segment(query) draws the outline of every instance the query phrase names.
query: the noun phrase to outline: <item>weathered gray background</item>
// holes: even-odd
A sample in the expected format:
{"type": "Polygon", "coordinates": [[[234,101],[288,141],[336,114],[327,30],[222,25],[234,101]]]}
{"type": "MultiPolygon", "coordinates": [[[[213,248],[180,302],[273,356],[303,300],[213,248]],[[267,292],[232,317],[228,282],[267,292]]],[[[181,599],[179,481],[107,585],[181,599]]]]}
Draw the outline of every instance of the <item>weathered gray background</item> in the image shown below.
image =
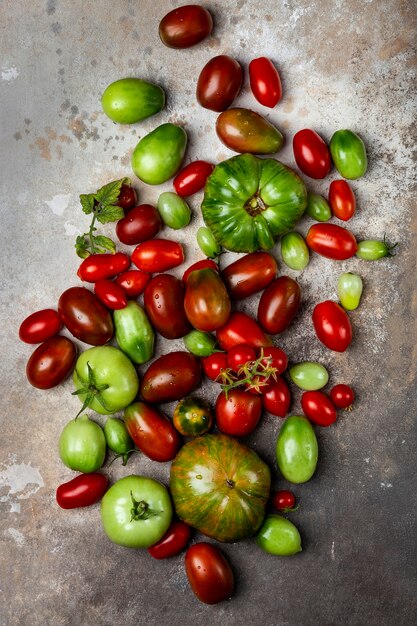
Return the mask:
{"type": "MultiPolygon", "coordinates": [[[[207,1],[215,19],[214,36],[194,49],[177,52],[164,47],[157,36],[160,17],[179,3],[166,0],[107,1],[3,0],[0,6],[2,232],[2,383],[0,493],[1,518],[0,619],[1,625],[122,625],[141,624],[325,626],[405,626],[416,622],[415,494],[416,340],[414,179],[416,58],[412,50],[417,18],[415,3],[405,0],[207,1]],[[197,73],[213,55],[231,53],[246,67],[254,56],[269,55],[281,70],[285,97],[274,111],[263,109],[250,95],[247,79],[237,102],[264,113],[284,131],[288,141],[279,158],[292,165],[291,137],[302,127],[314,128],[328,140],[336,129],[348,127],[360,133],[368,146],[370,166],[365,178],[353,183],[359,207],[351,226],[358,238],[383,237],[400,242],[398,257],[371,264],[355,259],[342,264],[315,257],[299,278],[303,291],[303,309],[293,327],[279,340],[294,362],[311,357],[328,365],[332,382],[352,382],[359,398],[352,413],[341,415],[335,426],[318,432],[321,456],[317,474],[308,484],[294,488],[302,506],[291,517],[303,535],[304,553],[287,559],[263,555],[251,541],[223,546],[236,574],[236,593],[231,601],[211,608],[199,603],[188,588],[181,555],[165,563],[111,544],[102,532],[98,506],[78,511],[62,511],[54,502],[55,486],[73,476],[60,462],[56,448],[60,430],[78,409],[78,400],[71,397],[72,381],[46,393],[36,390],[25,381],[25,365],[32,348],[17,341],[18,323],[32,311],[55,305],[62,290],[77,283],[74,238],[88,224],[76,198],[117,177],[130,175],[129,156],[139,137],[167,120],[183,124],[191,138],[187,158],[224,159],[232,154],[220,144],[214,133],[215,114],[197,106],[194,95],[197,73]],[[335,297],[337,276],[348,269],[361,273],[366,287],[360,309],[351,315],[356,339],[345,355],[330,354],[315,339],[309,315],[315,302],[335,297]],[[168,107],[158,115],[130,128],[114,125],[101,112],[100,95],[109,83],[124,76],[137,76],[157,82],[167,90],[168,107]]],[[[274,469],[274,444],[281,420],[267,415],[251,442],[274,469]]],[[[201,257],[193,239],[200,222],[198,196],[191,201],[195,217],[189,228],[177,235],[186,245],[188,261],[201,257]]],[[[127,470],[167,480],[169,468],[136,456],[127,470]]],[[[136,182],[141,202],[154,202],[161,191],[136,182]]],[[[326,193],[329,181],[309,181],[310,188],[326,193]]],[[[127,472],[116,463],[107,471],[113,480],[127,472]]],[[[200,394],[215,398],[215,388],[206,384],[200,394]]],[[[306,217],[299,227],[305,233],[310,222],[306,217]]],[[[292,411],[300,411],[297,392],[292,411]]],[[[169,348],[159,341],[158,354],[169,348]]],[[[257,296],[244,306],[254,308],[257,296]]]]}

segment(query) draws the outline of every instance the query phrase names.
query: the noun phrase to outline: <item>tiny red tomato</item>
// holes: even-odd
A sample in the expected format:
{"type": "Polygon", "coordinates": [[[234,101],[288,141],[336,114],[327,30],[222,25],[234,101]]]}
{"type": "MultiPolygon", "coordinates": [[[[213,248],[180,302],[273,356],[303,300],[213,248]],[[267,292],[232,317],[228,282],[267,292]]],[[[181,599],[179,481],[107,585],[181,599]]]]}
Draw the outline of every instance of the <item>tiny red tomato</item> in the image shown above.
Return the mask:
{"type": "Polygon", "coordinates": [[[75,344],[69,339],[61,335],[57,335],[48,339],[36,348],[30,357],[27,364],[26,373],[29,383],[33,386],[40,389],[49,389],[54,387],[61,383],[69,374],[74,367],[77,351],[75,344]]]}
{"type": "Polygon", "coordinates": [[[141,243],[136,247],[131,256],[132,262],[142,271],[151,273],[164,272],[177,266],[183,262],[185,257],[183,248],[181,244],[172,240],[158,239],[154,239],[141,243]]]}
{"type": "Polygon", "coordinates": [[[288,358],[286,354],[283,350],[276,346],[271,346],[269,347],[265,347],[258,350],[258,359],[262,353],[265,358],[262,362],[264,365],[268,365],[277,369],[277,374],[279,375],[283,373],[286,369],[288,364],[288,358]]]}
{"type": "Polygon", "coordinates": [[[127,270],[130,264],[129,256],[124,253],[118,252],[113,254],[94,254],[84,259],[79,268],[77,274],[81,280],[93,283],[101,279],[115,276],[127,270]]]}
{"type": "Polygon", "coordinates": [[[307,418],[315,424],[326,427],[330,425],[336,421],[337,417],[336,409],[330,398],[320,391],[305,391],[301,397],[301,406],[307,418]]]}
{"type": "Polygon", "coordinates": [[[291,402],[291,398],[290,391],[287,384],[281,377],[277,377],[277,379],[272,381],[268,386],[263,389],[262,398],[263,406],[264,410],[273,415],[283,418],[286,416],[289,410],[291,402]]]}
{"type": "Polygon", "coordinates": [[[249,435],[256,427],[262,414],[262,398],[258,395],[250,394],[241,389],[235,388],[228,392],[227,396],[223,390],[218,396],[215,407],[216,421],[217,427],[220,432],[236,437],[243,437],[249,435]]]}
{"type": "Polygon", "coordinates": [[[257,101],[263,105],[272,108],[281,100],[282,94],[282,88],[280,76],[277,70],[269,58],[263,57],[259,57],[251,61],[249,65],[249,70],[250,84],[252,92],[257,101]]]}
{"type": "Polygon", "coordinates": [[[346,409],[350,409],[355,399],[355,395],[353,389],[349,386],[345,384],[338,384],[333,387],[330,392],[330,398],[333,403],[337,408],[346,409]]]}
{"type": "Polygon", "coordinates": [[[228,358],[226,353],[218,352],[212,354],[207,357],[201,358],[202,367],[204,372],[207,377],[214,381],[222,382],[221,377],[222,372],[228,368],[228,358]]]}
{"type": "Polygon", "coordinates": [[[354,236],[351,232],[342,227],[335,224],[321,223],[312,225],[307,233],[306,242],[309,248],[315,252],[327,258],[338,260],[345,260],[354,256],[358,248],[358,245],[354,236]]]}
{"type": "Polygon", "coordinates": [[[129,270],[119,275],[115,278],[114,282],[122,287],[129,299],[134,299],[144,292],[144,290],[151,278],[150,274],[137,270],[129,270]]]}
{"type": "Polygon", "coordinates": [[[219,268],[217,263],[211,259],[205,259],[198,261],[191,265],[184,273],[182,279],[183,282],[186,283],[191,273],[194,271],[202,269],[212,269],[217,272],[219,272],[219,268]]]}
{"type": "Polygon", "coordinates": [[[19,337],[21,341],[30,344],[35,344],[40,343],[54,336],[59,332],[63,325],[61,318],[58,312],[52,309],[44,309],[33,313],[26,318],[21,324],[19,330],[19,337]]]}
{"type": "Polygon", "coordinates": [[[136,191],[131,185],[123,184],[121,188],[118,200],[117,205],[124,209],[125,214],[136,206],[137,200],[136,191]]]}
{"type": "Polygon", "coordinates": [[[289,512],[294,510],[296,501],[295,496],[291,491],[287,490],[282,490],[275,492],[272,499],[272,503],[275,509],[284,512],[289,512]]]}
{"type": "Polygon", "coordinates": [[[111,281],[108,279],[101,279],[96,282],[94,286],[94,292],[99,299],[111,310],[117,310],[127,307],[128,299],[125,292],[121,286],[116,283],[111,281]]]}
{"type": "Polygon", "coordinates": [[[350,344],[352,339],[352,327],[348,316],[346,312],[341,306],[334,302],[329,300],[320,303],[315,306],[312,317],[315,331],[319,340],[328,348],[334,351],[340,352],[344,352],[350,344]]]}
{"type": "Polygon", "coordinates": [[[216,546],[205,542],[201,542],[192,545],[188,550],[185,556],[185,564],[186,572],[189,582],[194,593],[200,601],[209,604],[215,604],[230,598],[233,592],[234,586],[234,577],[230,566],[227,560],[216,546]]]}
{"type": "Polygon", "coordinates": [[[163,559],[175,556],[183,550],[190,540],[191,536],[191,527],[181,521],[173,521],[167,531],[157,543],[147,549],[148,553],[153,557],[157,559],[163,559]]]}
{"type": "Polygon", "coordinates": [[[314,131],[310,129],[304,129],[299,131],[294,135],[293,144],[294,157],[298,166],[303,173],[312,178],[318,179],[322,179],[329,173],[331,166],[331,158],[329,148],[323,139],[314,131]]]}
{"type": "Polygon", "coordinates": [[[197,160],[190,163],[179,172],[174,179],[173,185],[177,194],[182,197],[186,197],[194,194],[201,190],[205,186],[207,179],[214,169],[214,165],[208,162],[201,160],[197,160]]]}
{"type": "Polygon", "coordinates": [[[233,346],[243,344],[249,345],[255,348],[270,346],[272,345],[272,340],[263,331],[253,318],[245,313],[238,311],[233,311],[230,315],[225,325],[216,331],[216,337],[221,350],[229,351],[233,346]]]}
{"type": "Polygon", "coordinates": [[[56,500],[59,506],[64,509],[71,509],[89,506],[94,504],[100,500],[108,488],[108,478],[102,474],[98,473],[88,473],[79,475],[67,482],[60,485],[56,491],[56,500]]]}
{"type": "Polygon", "coordinates": [[[151,205],[147,204],[143,204],[132,209],[127,216],[117,222],[116,229],[116,233],[119,240],[126,245],[135,245],[153,238],[158,234],[163,225],[161,217],[157,209],[151,205]]]}
{"type": "Polygon", "coordinates": [[[228,365],[234,372],[238,371],[240,367],[250,361],[254,361],[256,358],[256,352],[254,348],[247,345],[244,344],[240,345],[234,346],[227,352],[227,359],[228,365]]]}
{"type": "Polygon", "coordinates": [[[335,180],[330,184],[329,191],[329,204],[334,216],[341,220],[346,221],[352,218],[355,213],[356,207],[356,200],[352,189],[346,180],[335,180]]]}

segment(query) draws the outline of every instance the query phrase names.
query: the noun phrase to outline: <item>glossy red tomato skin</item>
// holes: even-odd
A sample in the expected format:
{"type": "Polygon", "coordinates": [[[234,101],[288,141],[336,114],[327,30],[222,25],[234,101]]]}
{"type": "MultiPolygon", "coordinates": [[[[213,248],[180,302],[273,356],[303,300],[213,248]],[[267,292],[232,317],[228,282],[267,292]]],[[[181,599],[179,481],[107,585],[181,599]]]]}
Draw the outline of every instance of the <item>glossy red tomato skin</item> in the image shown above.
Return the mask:
{"type": "Polygon", "coordinates": [[[163,225],[160,215],[156,208],[148,204],[144,204],[136,207],[129,211],[128,215],[117,222],[116,229],[116,235],[121,242],[127,245],[135,245],[153,238],[158,234],[163,225]]]}
{"type": "Polygon", "coordinates": [[[328,348],[334,351],[343,352],[347,349],[351,342],[352,338],[352,327],[348,316],[345,310],[338,304],[332,301],[324,301],[315,306],[312,317],[315,331],[319,340],[328,348]]]}
{"type": "Polygon", "coordinates": [[[333,387],[330,392],[330,398],[333,403],[337,408],[346,409],[350,409],[355,400],[355,394],[353,390],[350,386],[343,384],[338,384],[333,387]]]}
{"type": "Polygon", "coordinates": [[[101,279],[94,284],[94,293],[105,306],[112,310],[117,310],[127,307],[128,299],[122,287],[116,283],[107,279],[101,279]]]}
{"type": "Polygon", "coordinates": [[[41,389],[49,389],[58,385],[66,379],[74,367],[77,354],[77,349],[73,342],[69,339],[60,335],[48,339],[36,348],[30,357],[27,364],[26,373],[28,380],[32,386],[41,389]]]}
{"type": "Polygon", "coordinates": [[[216,546],[205,542],[201,542],[192,545],[188,550],[185,557],[185,566],[188,579],[194,593],[201,602],[208,604],[216,604],[228,599],[232,596],[234,588],[234,576],[231,568],[227,560],[216,546]]]}
{"type": "Polygon", "coordinates": [[[227,395],[222,391],[217,398],[215,407],[216,423],[218,430],[223,433],[236,437],[243,437],[248,435],[254,431],[260,419],[262,412],[262,398],[258,395],[250,394],[242,389],[236,388],[229,391],[227,395]]]}
{"type": "Polygon", "coordinates": [[[182,197],[186,197],[195,194],[203,188],[208,178],[214,169],[214,165],[208,162],[201,160],[196,160],[185,166],[175,177],[173,183],[174,188],[177,194],[182,197]]]}
{"type": "Polygon", "coordinates": [[[114,254],[93,254],[83,260],[77,272],[77,274],[81,280],[92,283],[104,278],[109,278],[127,270],[130,264],[129,256],[124,253],[118,252],[114,254]]]}
{"type": "Polygon", "coordinates": [[[185,259],[183,247],[180,243],[164,239],[154,239],[138,244],[131,256],[132,262],[142,271],[150,273],[163,272],[167,271],[181,264],[185,259]]]}
{"type": "Polygon", "coordinates": [[[277,263],[273,256],[267,252],[254,252],[241,257],[221,271],[222,278],[230,295],[233,300],[239,300],[247,297],[262,290],[270,284],[275,278],[277,271],[277,263]]]}
{"type": "Polygon", "coordinates": [[[279,375],[276,380],[271,382],[268,386],[263,389],[262,395],[263,409],[273,415],[283,418],[286,416],[289,410],[291,402],[291,395],[287,384],[279,375]]]}
{"type": "Polygon", "coordinates": [[[28,316],[21,324],[19,330],[19,337],[21,341],[30,344],[38,344],[56,335],[61,329],[63,324],[58,312],[53,309],[42,309],[44,310],[37,311],[28,316]]]}
{"type": "Polygon", "coordinates": [[[306,242],[309,248],[324,257],[336,260],[345,260],[354,256],[358,248],[356,240],[353,234],[344,228],[335,224],[321,223],[312,225],[307,233],[306,242]]]}
{"type": "Polygon", "coordinates": [[[272,345],[272,341],[263,331],[253,318],[243,312],[235,311],[231,313],[227,322],[224,326],[216,331],[216,336],[220,349],[228,351],[235,345],[246,344],[252,347],[257,348],[264,347],[272,345]]]}
{"type": "Polygon", "coordinates": [[[144,292],[144,304],[146,312],[152,325],[157,332],[168,339],[174,339],[182,337],[191,331],[191,325],[186,316],[184,308],[184,303],[185,287],[181,280],[169,274],[159,274],[151,279],[144,292]]]}
{"type": "Polygon", "coordinates": [[[109,481],[107,477],[99,473],[80,474],[66,483],[61,484],[56,491],[56,500],[59,506],[64,509],[71,509],[84,507],[92,505],[98,502],[107,490],[109,481]]]}
{"type": "Polygon", "coordinates": [[[243,344],[244,345],[240,345],[234,346],[229,350],[227,354],[227,358],[228,366],[235,372],[237,372],[241,366],[246,364],[248,362],[256,360],[256,353],[254,348],[243,344]]]}
{"type": "Polygon", "coordinates": [[[276,492],[275,492],[272,499],[272,503],[275,509],[284,512],[288,512],[294,510],[296,501],[294,494],[288,490],[281,490],[276,492]]]}
{"type": "Polygon", "coordinates": [[[167,462],[173,459],[181,446],[181,440],[178,433],[169,419],[154,407],[142,402],[135,402],[125,409],[124,416],[124,421],[129,434],[137,448],[150,459],[159,462],[167,462]]]}
{"type": "Polygon", "coordinates": [[[334,216],[341,220],[346,221],[352,218],[355,213],[356,207],[356,199],[353,191],[345,179],[332,181],[329,188],[329,204],[334,216]]]}
{"type": "Polygon", "coordinates": [[[207,357],[202,357],[201,361],[204,373],[209,378],[214,381],[221,382],[221,377],[222,371],[227,369],[229,367],[228,362],[228,358],[226,353],[219,352],[211,354],[207,357]]]}
{"type": "Polygon", "coordinates": [[[231,305],[229,297],[223,282],[218,273],[209,268],[193,271],[190,275],[187,281],[184,302],[184,307],[186,315],[191,324],[197,329],[206,332],[210,332],[222,327],[228,319],[231,311],[231,305]]]}
{"type": "Polygon", "coordinates": [[[242,69],[239,63],[233,58],[227,55],[220,55],[211,59],[203,68],[199,76],[197,84],[197,99],[200,105],[207,109],[219,112],[223,111],[230,106],[238,94],[242,86],[243,76],[242,69]]]}
{"type": "Polygon", "coordinates": [[[114,331],[113,321],[111,315],[107,309],[97,297],[90,291],[83,287],[74,287],[65,291],[60,297],[58,304],[58,311],[65,326],[73,336],[86,343],[94,346],[103,345],[112,338],[114,331]]]}
{"type": "Polygon", "coordinates": [[[115,283],[122,287],[129,299],[134,299],[143,293],[146,286],[151,278],[150,274],[137,270],[128,270],[117,276],[114,280],[115,283]]]}
{"type": "Polygon", "coordinates": [[[207,37],[212,32],[213,22],[211,15],[205,8],[199,5],[185,5],[172,10],[163,17],[159,26],[159,35],[162,42],[168,47],[178,49],[188,48],[195,45],[207,37]]]}
{"type": "Polygon", "coordinates": [[[304,413],[309,420],[315,424],[325,427],[329,426],[337,420],[337,411],[330,398],[320,391],[305,391],[301,397],[301,406],[304,413]]]}
{"type": "Polygon", "coordinates": [[[164,536],[154,545],[147,549],[149,554],[154,558],[159,559],[171,558],[181,552],[190,541],[192,532],[191,527],[184,523],[185,522],[175,520],[171,524],[164,536]]]}
{"type": "Polygon", "coordinates": [[[293,142],[293,147],[294,155],[297,165],[302,172],[308,176],[315,179],[322,179],[327,176],[331,168],[331,158],[329,148],[323,139],[314,131],[310,129],[304,129],[299,131],[294,135],[293,142]]]}
{"type": "Polygon", "coordinates": [[[198,261],[191,265],[184,273],[182,279],[183,283],[186,284],[187,280],[192,272],[201,269],[212,269],[217,272],[219,272],[219,268],[217,263],[211,259],[205,259],[198,261]]]}
{"type": "Polygon", "coordinates": [[[146,402],[155,403],[161,403],[179,400],[190,394],[196,388],[200,381],[201,377],[201,364],[198,358],[187,352],[181,351],[175,351],[161,356],[157,359],[149,366],[144,375],[141,382],[140,392],[142,397],[146,402]]]}
{"type": "Polygon", "coordinates": [[[266,365],[269,365],[276,368],[278,375],[282,374],[287,369],[288,363],[288,358],[285,352],[280,348],[276,346],[272,346],[270,347],[266,347],[259,350],[257,356],[258,358],[263,354],[265,358],[262,362],[266,365]]]}
{"type": "Polygon", "coordinates": [[[249,65],[249,70],[250,84],[253,95],[259,103],[270,108],[274,108],[282,98],[282,88],[280,76],[276,68],[271,61],[271,60],[265,57],[259,57],[251,61],[249,65]]]}
{"type": "Polygon", "coordinates": [[[299,310],[301,299],[301,290],[299,284],[294,280],[287,276],[280,276],[267,287],[263,293],[259,302],[258,309],[258,320],[262,328],[267,332],[271,334],[277,334],[286,330],[293,320],[299,310]]]}
{"type": "Polygon", "coordinates": [[[137,205],[137,197],[135,189],[130,185],[122,184],[118,200],[117,205],[124,209],[125,214],[126,214],[137,205]]]}

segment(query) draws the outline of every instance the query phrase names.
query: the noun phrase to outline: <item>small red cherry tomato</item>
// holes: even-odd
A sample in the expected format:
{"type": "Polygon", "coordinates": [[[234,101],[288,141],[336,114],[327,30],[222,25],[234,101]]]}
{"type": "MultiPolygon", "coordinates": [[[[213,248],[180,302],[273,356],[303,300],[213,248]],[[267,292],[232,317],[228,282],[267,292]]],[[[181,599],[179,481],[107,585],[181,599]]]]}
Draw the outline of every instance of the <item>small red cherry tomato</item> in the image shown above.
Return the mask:
{"type": "Polygon", "coordinates": [[[289,410],[291,402],[291,395],[287,384],[281,377],[277,377],[277,379],[269,383],[267,387],[263,388],[262,397],[263,406],[264,410],[273,415],[283,418],[286,416],[289,410]]]}
{"type": "Polygon", "coordinates": [[[112,254],[108,253],[102,254],[94,254],[84,259],[79,268],[77,274],[82,281],[86,281],[92,283],[104,278],[110,278],[127,270],[130,264],[129,256],[124,253],[119,252],[112,254]]]}
{"type": "Polygon", "coordinates": [[[182,279],[183,282],[186,283],[191,273],[194,271],[202,269],[212,269],[217,272],[219,272],[219,268],[217,263],[211,259],[205,259],[198,261],[191,265],[184,273],[182,279]]]}
{"type": "Polygon", "coordinates": [[[282,89],[281,80],[278,72],[271,60],[265,57],[259,57],[251,61],[249,65],[250,86],[253,94],[257,101],[263,105],[272,108],[281,100],[282,94],[282,89]]]}
{"type": "Polygon", "coordinates": [[[232,570],[227,560],[216,546],[205,542],[201,542],[192,545],[188,550],[185,556],[185,563],[186,573],[191,587],[194,593],[200,601],[209,604],[215,604],[223,601],[229,599],[232,595],[234,588],[234,578],[232,570]]]}
{"type": "Polygon", "coordinates": [[[167,531],[157,543],[147,549],[149,554],[156,559],[163,559],[175,556],[183,550],[190,540],[191,536],[191,529],[188,525],[181,521],[173,521],[167,531]]]}
{"type": "Polygon", "coordinates": [[[151,273],[164,272],[181,264],[185,259],[183,247],[180,243],[171,240],[159,239],[154,239],[138,244],[131,256],[132,262],[142,271],[151,273]]]}
{"type": "Polygon", "coordinates": [[[137,298],[144,290],[151,278],[150,274],[137,270],[129,270],[119,275],[115,278],[114,282],[122,287],[128,298],[133,299],[137,298]]]}
{"type": "Polygon", "coordinates": [[[312,225],[307,233],[306,242],[309,248],[315,252],[327,258],[338,260],[345,260],[354,256],[358,248],[356,240],[353,234],[344,228],[335,224],[321,223],[312,225]]]}
{"type": "Polygon", "coordinates": [[[254,348],[250,346],[242,344],[242,345],[233,346],[228,352],[227,355],[228,366],[235,372],[237,372],[241,366],[245,364],[250,361],[254,361],[256,358],[256,352],[254,348]]]}
{"type": "Polygon", "coordinates": [[[338,304],[332,301],[324,301],[315,306],[312,317],[314,326],[318,339],[328,348],[334,351],[340,352],[344,352],[352,341],[352,327],[348,316],[345,310],[338,304]]]}
{"type": "Polygon", "coordinates": [[[148,240],[156,236],[162,227],[163,223],[159,213],[156,208],[148,204],[144,204],[136,207],[129,211],[128,215],[117,222],[116,229],[116,233],[119,240],[126,245],[135,245],[148,240]]]}
{"type": "Polygon", "coordinates": [[[108,478],[102,474],[98,473],[90,473],[88,474],[82,474],[77,476],[68,482],[61,484],[56,491],[56,500],[59,506],[64,509],[71,509],[89,506],[94,504],[100,500],[108,488],[108,478]]]}
{"type": "Polygon", "coordinates": [[[197,160],[190,163],[179,172],[174,179],[173,185],[177,194],[182,197],[186,197],[194,194],[199,191],[205,186],[207,179],[214,169],[214,165],[208,162],[201,160],[197,160]]]}
{"type": "Polygon", "coordinates": [[[284,513],[289,512],[294,510],[296,501],[295,496],[291,491],[287,490],[281,490],[276,492],[275,492],[272,499],[272,503],[275,509],[284,512],[284,513]]]}
{"type": "Polygon", "coordinates": [[[227,55],[220,55],[213,58],[205,65],[200,74],[198,79],[196,96],[199,103],[202,107],[218,112],[223,111],[229,107],[238,94],[241,88],[243,77],[242,69],[239,63],[233,58],[227,55]]]}
{"type": "Polygon", "coordinates": [[[307,418],[315,424],[326,427],[330,425],[336,421],[337,417],[336,409],[330,398],[320,391],[305,391],[301,397],[301,406],[307,418]]]}
{"type": "Polygon", "coordinates": [[[218,352],[219,353],[214,353],[206,357],[201,358],[202,367],[205,375],[213,381],[222,382],[221,378],[222,372],[228,368],[228,358],[226,353],[218,352]]]}
{"type": "Polygon", "coordinates": [[[245,313],[238,311],[233,311],[230,315],[225,325],[216,331],[216,337],[221,350],[229,351],[233,346],[243,344],[249,345],[255,348],[270,346],[272,345],[272,340],[263,331],[253,318],[245,313]]]}
{"type": "Polygon", "coordinates": [[[120,285],[107,279],[101,279],[96,282],[94,286],[94,292],[99,299],[111,310],[116,310],[125,308],[127,306],[128,300],[126,293],[120,285]]]}
{"type": "Polygon", "coordinates": [[[286,369],[288,364],[288,358],[286,354],[283,350],[278,347],[274,346],[265,347],[258,350],[258,357],[260,357],[262,352],[264,358],[262,362],[264,365],[268,365],[277,369],[277,374],[279,375],[283,373],[286,369]]]}
{"type": "Polygon", "coordinates": [[[353,390],[350,386],[343,384],[338,384],[333,387],[330,392],[330,398],[333,403],[337,408],[346,409],[350,409],[355,399],[355,395],[353,390]]]}
{"type": "Polygon", "coordinates": [[[277,271],[277,263],[273,256],[266,252],[253,252],[245,255],[226,267],[221,273],[222,278],[229,293],[231,298],[238,301],[262,290],[270,284],[275,278],[277,271]]]}
{"type": "Polygon", "coordinates": [[[136,206],[137,200],[136,191],[131,185],[123,184],[121,188],[118,200],[117,205],[124,209],[125,214],[127,213],[136,206]]]}
{"type": "Polygon", "coordinates": [[[36,348],[30,357],[27,364],[26,373],[29,383],[33,386],[40,389],[49,389],[54,387],[61,383],[69,374],[73,368],[75,363],[77,352],[75,344],[69,338],[59,335],[48,339],[36,348]]]}
{"type": "Polygon", "coordinates": [[[262,400],[260,396],[247,393],[245,390],[234,388],[228,392],[227,397],[225,392],[221,392],[217,399],[215,407],[216,422],[218,430],[223,433],[236,437],[243,437],[249,435],[256,427],[262,414],[262,400]]]}
{"type": "Polygon", "coordinates": [[[40,343],[54,336],[59,332],[63,325],[61,318],[57,311],[50,309],[44,309],[33,313],[26,318],[21,324],[19,330],[19,337],[21,341],[30,344],[35,344],[40,343]]]}
{"type": "Polygon", "coordinates": [[[298,311],[301,300],[301,290],[299,284],[293,279],[287,276],[280,276],[271,283],[265,290],[262,295],[258,305],[258,320],[262,328],[267,332],[273,334],[277,334],[282,332],[290,325],[298,311]]]}
{"type": "Polygon", "coordinates": [[[325,178],[331,169],[331,158],[329,148],[323,139],[314,131],[310,129],[304,129],[299,131],[294,135],[293,144],[294,157],[299,168],[303,173],[312,178],[319,179],[325,178]]]}
{"type": "Polygon", "coordinates": [[[339,219],[347,222],[355,214],[356,206],[356,200],[352,189],[346,180],[341,179],[341,180],[332,181],[329,188],[329,202],[333,215],[339,219]]]}

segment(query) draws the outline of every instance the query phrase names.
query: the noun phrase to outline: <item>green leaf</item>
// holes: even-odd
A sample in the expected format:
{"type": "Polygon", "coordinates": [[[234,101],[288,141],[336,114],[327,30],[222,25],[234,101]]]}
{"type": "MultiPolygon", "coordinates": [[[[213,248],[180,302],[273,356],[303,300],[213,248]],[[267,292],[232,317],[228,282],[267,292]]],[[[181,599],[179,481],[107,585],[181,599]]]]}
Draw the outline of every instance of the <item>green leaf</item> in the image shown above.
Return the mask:
{"type": "Polygon", "coordinates": [[[93,212],[94,208],[94,194],[81,194],[80,196],[80,200],[82,207],[83,212],[86,214],[90,214],[93,212]]]}
{"type": "Polygon", "coordinates": [[[124,212],[122,208],[117,206],[112,205],[108,205],[100,208],[96,210],[96,217],[98,221],[102,224],[106,224],[106,223],[118,221],[124,217],[124,212]]]}
{"type": "Polygon", "coordinates": [[[126,184],[127,178],[124,178],[119,180],[110,182],[98,190],[94,196],[95,200],[100,204],[105,206],[110,205],[114,205],[117,201],[119,197],[122,184],[126,184]]]}
{"type": "Polygon", "coordinates": [[[79,257],[83,259],[84,259],[91,255],[89,249],[90,243],[86,238],[85,235],[80,235],[82,236],[77,236],[75,246],[76,252],[79,257]]]}
{"type": "Polygon", "coordinates": [[[93,240],[97,251],[101,253],[109,250],[112,254],[116,252],[116,245],[111,239],[107,237],[102,235],[93,236],[93,240]]]}

